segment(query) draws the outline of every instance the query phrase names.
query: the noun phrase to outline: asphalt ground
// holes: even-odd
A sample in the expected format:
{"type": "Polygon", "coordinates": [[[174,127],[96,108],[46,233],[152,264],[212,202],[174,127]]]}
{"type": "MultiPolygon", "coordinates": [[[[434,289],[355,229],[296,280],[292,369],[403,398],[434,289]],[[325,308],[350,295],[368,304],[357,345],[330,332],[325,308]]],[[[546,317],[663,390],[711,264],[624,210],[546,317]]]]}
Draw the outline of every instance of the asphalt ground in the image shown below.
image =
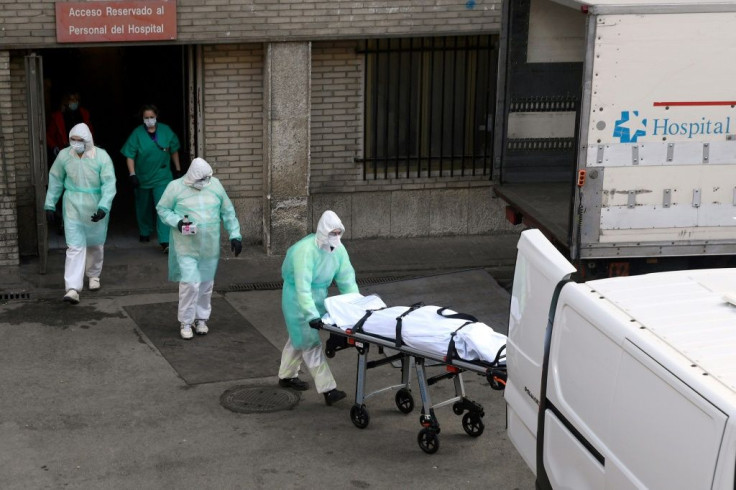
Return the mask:
{"type": "MultiPolygon", "coordinates": [[[[38,262],[28,261],[0,281],[4,298],[0,303],[0,367],[0,488],[168,489],[211,488],[471,488],[534,489],[533,475],[508,440],[505,430],[505,407],[502,392],[491,390],[483,377],[471,372],[463,375],[467,397],[484,406],[484,432],[478,437],[468,437],[450,405],[437,408],[440,447],[436,454],[425,454],[417,444],[421,399],[414,389],[415,408],[408,416],[397,410],[392,389],[366,400],[371,422],[364,430],[353,426],[349,413],[355,397],[357,356],[354,349],[341,350],[329,363],[340,387],[349,397],[330,408],[313,388],[301,394],[292,409],[259,413],[236,413],[221,406],[220,397],[235,387],[276,387],[279,355],[287,337],[280,308],[279,271],[281,257],[267,257],[258,247],[247,247],[238,259],[224,252],[216,281],[215,305],[248,323],[269,347],[264,357],[249,355],[245,347],[236,378],[222,372],[217,348],[197,349],[185,342],[218,341],[217,311],[213,312],[210,335],[187,341],[179,340],[176,318],[158,320],[171,329],[171,338],[153,341],[128,312],[132,309],[158,311],[177,302],[176,284],[166,282],[165,258],[152,244],[133,244],[125,247],[112,244],[107,247],[100,292],[83,291],[79,306],[63,304],[63,252],[51,252],[47,275],[38,275],[38,262]],[[184,352],[182,364],[187,365],[187,353],[206,383],[184,377],[162,353],[156,342],[184,352]]],[[[462,309],[503,332],[508,306],[507,286],[513,269],[516,236],[347,241],[363,294],[376,292],[391,306],[417,301],[462,309]]],[[[401,370],[386,364],[368,372],[366,389],[372,391],[398,383],[401,370]]],[[[433,403],[454,397],[453,381],[445,380],[430,387],[433,403]]],[[[432,366],[428,375],[443,374],[444,366],[432,366]]],[[[301,378],[313,383],[306,372],[301,378]]],[[[370,356],[382,356],[373,348],[370,356]]]]}

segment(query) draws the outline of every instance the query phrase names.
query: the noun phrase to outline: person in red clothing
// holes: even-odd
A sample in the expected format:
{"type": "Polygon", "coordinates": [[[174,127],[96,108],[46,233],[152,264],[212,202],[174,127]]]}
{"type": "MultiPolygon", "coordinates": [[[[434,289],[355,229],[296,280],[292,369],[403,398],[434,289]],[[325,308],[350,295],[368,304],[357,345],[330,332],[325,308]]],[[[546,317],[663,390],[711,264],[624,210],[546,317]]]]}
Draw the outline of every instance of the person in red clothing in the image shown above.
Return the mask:
{"type": "MultiPolygon", "coordinates": [[[[60,110],[54,112],[50,115],[50,119],[46,133],[47,145],[54,158],[56,157],[61,149],[69,146],[68,134],[71,128],[80,123],[85,123],[89,128],[92,133],[93,131],[90,122],[90,113],[79,105],[80,99],[78,91],[66,92],[62,98],[60,110]]],[[[53,161],[52,157],[49,162],[53,161]]]]}

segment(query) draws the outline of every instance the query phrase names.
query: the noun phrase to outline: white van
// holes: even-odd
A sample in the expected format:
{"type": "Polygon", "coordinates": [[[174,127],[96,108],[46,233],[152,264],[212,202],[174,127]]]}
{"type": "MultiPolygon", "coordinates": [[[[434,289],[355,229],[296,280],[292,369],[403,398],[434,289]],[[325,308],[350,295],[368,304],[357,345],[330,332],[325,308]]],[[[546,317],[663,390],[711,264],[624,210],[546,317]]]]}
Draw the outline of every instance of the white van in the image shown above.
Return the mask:
{"type": "Polygon", "coordinates": [[[569,281],[575,269],[538,230],[526,230],[521,236],[512,293],[507,350],[508,379],[505,391],[509,437],[537,477],[538,488],[571,489],[736,489],[736,269],[689,270],[596,280],[583,283],[569,281]]]}

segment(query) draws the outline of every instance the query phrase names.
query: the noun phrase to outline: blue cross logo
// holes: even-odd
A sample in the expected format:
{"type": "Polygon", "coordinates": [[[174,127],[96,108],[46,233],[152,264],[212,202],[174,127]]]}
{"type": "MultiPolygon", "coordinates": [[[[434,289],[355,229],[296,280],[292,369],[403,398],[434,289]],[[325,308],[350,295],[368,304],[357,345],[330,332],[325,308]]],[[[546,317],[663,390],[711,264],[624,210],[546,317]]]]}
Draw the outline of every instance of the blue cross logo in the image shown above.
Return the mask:
{"type": "Polygon", "coordinates": [[[646,135],[646,131],[647,119],[642,119],[639,115],[639,111],[621,111],[621,119],[617,120],[614,129],[613,136],[620,139],[618,140],[622,143],[628,143],[637,142],[638,137],[646,135]]]}

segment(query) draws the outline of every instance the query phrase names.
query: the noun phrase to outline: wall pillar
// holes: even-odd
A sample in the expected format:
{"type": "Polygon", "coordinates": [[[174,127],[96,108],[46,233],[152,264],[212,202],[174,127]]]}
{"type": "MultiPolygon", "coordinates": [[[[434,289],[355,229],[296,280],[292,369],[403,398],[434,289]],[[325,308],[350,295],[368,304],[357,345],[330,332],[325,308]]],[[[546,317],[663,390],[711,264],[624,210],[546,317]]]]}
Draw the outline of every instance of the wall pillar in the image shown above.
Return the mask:
{"type": "Polygon", "coordinates": [[[309,190],[310,144],[311,42],[278,42],[266,44],[264,70],[264,245],[267,255],[283,255],[289,246],[307,234],[309,230],[308,199],[309,190]]]}

